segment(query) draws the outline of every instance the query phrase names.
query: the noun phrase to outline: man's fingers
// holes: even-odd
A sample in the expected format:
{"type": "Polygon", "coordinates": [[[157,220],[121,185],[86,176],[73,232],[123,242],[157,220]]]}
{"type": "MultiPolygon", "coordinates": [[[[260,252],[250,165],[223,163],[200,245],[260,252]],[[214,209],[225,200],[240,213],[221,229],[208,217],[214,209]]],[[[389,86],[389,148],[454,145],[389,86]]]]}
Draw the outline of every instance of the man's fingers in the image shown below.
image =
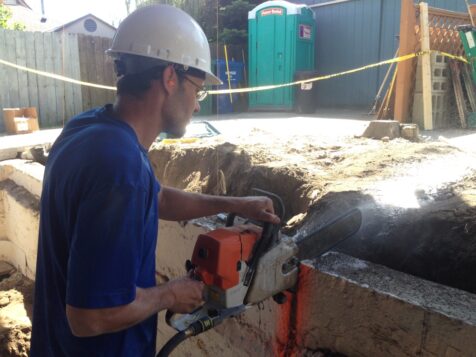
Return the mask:
{"type": "Polygon", "coordinates": [[[280,218],[274,214],[270,212],[265,211],[261,211],[259,220],[264,221],[270,222],[274,224],[279,224],[280,222],[280,218]]]}

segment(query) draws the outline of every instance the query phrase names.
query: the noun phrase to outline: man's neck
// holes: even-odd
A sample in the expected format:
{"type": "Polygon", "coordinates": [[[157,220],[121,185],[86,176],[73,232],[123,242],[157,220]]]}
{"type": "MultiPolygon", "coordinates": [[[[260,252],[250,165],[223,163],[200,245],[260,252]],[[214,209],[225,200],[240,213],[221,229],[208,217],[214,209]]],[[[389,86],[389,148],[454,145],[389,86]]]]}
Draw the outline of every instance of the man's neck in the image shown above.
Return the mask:
{"type": "Polygon", "coordinates": [[[118,118],[122,120],[132,127],[136,134],[139,142],[144,149],[148,150],[161,131],[161,121],[159,117],[160,116],[157,105],[152,106],[147,104],[147,99],[143,100],[128,96],[119,96],[116,100],[113,106],[113,114],[118,118]]]}

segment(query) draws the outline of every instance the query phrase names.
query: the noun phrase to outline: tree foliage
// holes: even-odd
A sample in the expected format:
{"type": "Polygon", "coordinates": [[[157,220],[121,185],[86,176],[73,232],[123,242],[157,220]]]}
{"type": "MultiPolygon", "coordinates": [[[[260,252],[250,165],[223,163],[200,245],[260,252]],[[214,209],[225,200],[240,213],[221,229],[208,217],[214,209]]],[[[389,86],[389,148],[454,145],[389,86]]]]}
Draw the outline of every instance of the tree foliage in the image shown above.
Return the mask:
{"type": "Polygon", "coordinates": [[[201,26],[206,34],[210,42],[216,42],[240,45],[246,47],[247,43],[247,32],[248,24],[247,15],[250,10],[263,1],[257,0],[135,0],[137,7],[160,3],[172,5],[180,8],[191,15],[201,26]]]}
{"type": "Polygon", "coordinates": [[[25,30],[26,26],[20,22],[16,22],[12,21],[12,13],[10,9],[2,4],[0,4],[0,28],[14,30],[21,31],[25,30]]]}

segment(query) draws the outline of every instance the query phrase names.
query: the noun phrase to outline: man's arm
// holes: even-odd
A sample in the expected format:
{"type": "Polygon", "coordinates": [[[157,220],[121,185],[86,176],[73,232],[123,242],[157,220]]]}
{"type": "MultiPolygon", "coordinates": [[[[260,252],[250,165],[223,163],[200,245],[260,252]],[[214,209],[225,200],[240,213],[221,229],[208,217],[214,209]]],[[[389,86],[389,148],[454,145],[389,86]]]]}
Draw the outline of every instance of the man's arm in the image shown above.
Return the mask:
{"type": "Polygon", "coordinates": [[[78,308],[68,305],[66,307],[66,313],[69,324],[73,334],[78,337],[90,337],[108,333],[118,332],[134,325],[144,320],[150,316],[162,310],[167,309],[179,313],[184,313],[189,312],[201,305],[203,298],[203,283],[191,279],[187,277],[183,277],[169,282],[160,286],[143,289],[137,287],[135,300],[129,304],[112,308],[92,309],[78,308]]]}
{"type": "Polygon", "coordinates": [[[261,196],[235,197],[215,196],[188,192],[164,186],[162,186],[159,196],[159,215],[161,219],[175,221],[186,220],[213,215],[223,212],[230,212],[235,213],[241,216],[261,221],[267,221],[278,224],[280,220],[274,213],[273,203],[269,198],[261,196]]]}

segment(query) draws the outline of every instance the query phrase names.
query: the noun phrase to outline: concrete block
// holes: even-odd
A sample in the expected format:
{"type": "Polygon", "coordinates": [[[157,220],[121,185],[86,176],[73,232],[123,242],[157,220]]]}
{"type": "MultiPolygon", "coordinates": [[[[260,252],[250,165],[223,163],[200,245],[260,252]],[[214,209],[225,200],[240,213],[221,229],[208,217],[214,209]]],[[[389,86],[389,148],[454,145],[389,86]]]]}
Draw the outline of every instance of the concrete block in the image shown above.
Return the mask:
{"type": "MultiPolygon", "coordinates": [[[[0,239],[0,259],[4,260],[10,263],[19,271],[24,275],[31,279],[34,279],[34,273],[28,268],[31,264],[28,263],[28,258],[23,249],[11,241],[6,239],[0,239]]],[[[35,261],[36,263],[36,256],[35,261]]]]}
{"type": "Polygon", "coordinates": [[[14,245],[14,255],[7,260],[17,267],[21,272],[29,278],[33,279],[35,274],[36,268],[37,244],[39,227],[39,199],[30,193],[22,187],[17,185],[12,180],[7,180],[0,183],[0,195],[3,206],[5,216],[4,235],[14,245]]]}
{"type": "Polygon", "coordinates": [[[400,137],[400,125],[398,121],[392,120],[372,120],[369,124],[362,136],[364,137],[376,139],[381,139],[385,137],[392,139],[400,137]]]}
{"type": "Polygon", "coordinates": [[[297,348],[302,349],[328,348],[350,356],[443,356],[448,355],[473,356],[476,349],[476,295],[423,280],[374,264],[369,263],[337,253],[329,253],[320,259],[307,265],[306,272],[299,284],[297,307],[297,348]]]}
{"type": "Polygon", "coordinates": [[[10,160],[0,162],[0,259],[4,259],[16,267],[19,271],[30,279],[34,278],[36,267],[37,246],[39,223],[39,196],[41,195],[42,179],[45,168],[41,165],[23,160],[10,160]]]}
{"type": "Polygon", "coordinates": [[[4,261],[0,261],[0,279],[4,277],[7,277],[12,274],[15,270],[15,268],[10,264],[4,261]]]}
{"type": "Polygon", "coordinates": [[[0,181],[8,178],[34,195],[40,198],[42,187],[42,182],[44,174],[44,166],[38,163],[19,159],[15,159],[13,160],[7,160],[0,162],[0,181]]]}
{"type": "Polygon", "coordinates": [[[0,160],[15,159],[19,153],[20,153],[31,147],[40,145],[49,146],[54,142],[59,135],[63,129],[49,129],[47,130],[43,130],[27,134],[15,135],[4,136],[0,142],[0,160]]]}
{"type": "Polygon", "coordinates": [[[402,124],[400,130],[402,138],[412,141],[416,141],[419,140],[419,129],[417,124],[402,124]]]}
{"type": "MultiPolygon", "coordinates": [[[[449,92],[440,93],[433,91],[432,98],[433,128],[436,129],[447,127],[449,122],[448,113],[449,96],[449,92]]],[[[422,129],[424,128],[423,117],[423,94],[414,92],[414,100],[412,110],[412,121],[416,124],[422,129]]]]}

